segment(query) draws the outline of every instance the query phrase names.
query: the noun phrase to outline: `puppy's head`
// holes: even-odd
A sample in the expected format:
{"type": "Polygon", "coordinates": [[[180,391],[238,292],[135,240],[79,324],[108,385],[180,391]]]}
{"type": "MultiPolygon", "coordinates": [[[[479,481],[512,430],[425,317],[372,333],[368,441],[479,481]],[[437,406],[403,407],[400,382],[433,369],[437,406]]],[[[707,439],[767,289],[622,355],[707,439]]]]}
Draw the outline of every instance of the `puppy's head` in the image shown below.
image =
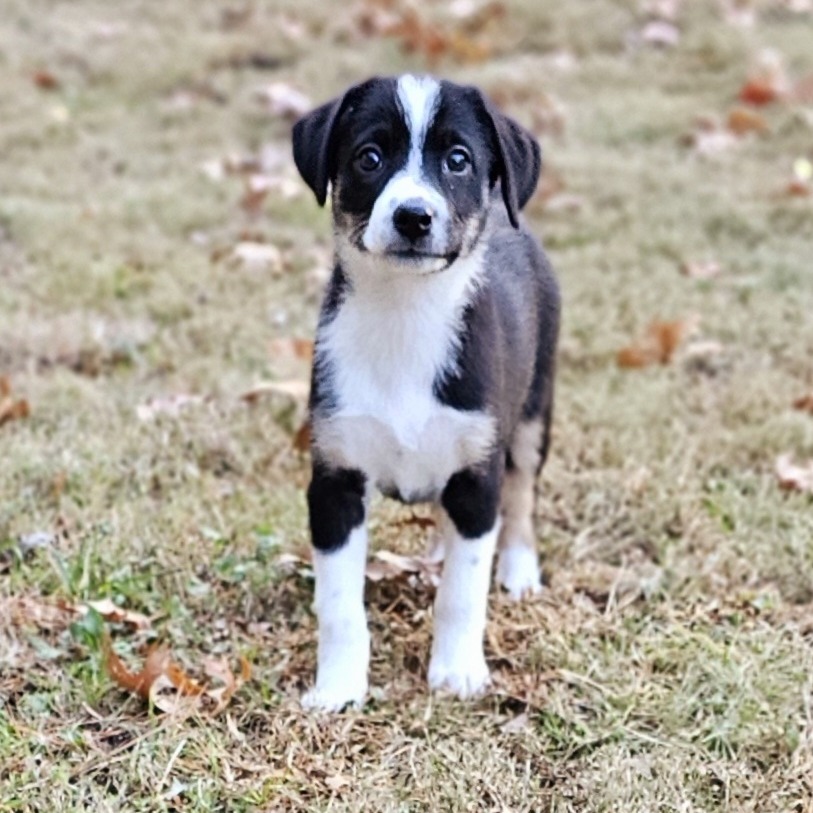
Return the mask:
{"type": "Polygon", "coordinates": [[[423,273],[442,270],[474,248],[486,222],[492,189],[499,181],[508,219],[518,228],[518,214],[535,189],[541,166],[540,150],[532,135],[495,109],[479,90],[429,78],[406,75],[399,78],[375,78],[349,89],[346,94],[309,113],[295,125],[293,135],[294,159],[301,174],[323,206],[330,183],[336,235],[350,250],[376,256],[399,269],[423,273]]]}

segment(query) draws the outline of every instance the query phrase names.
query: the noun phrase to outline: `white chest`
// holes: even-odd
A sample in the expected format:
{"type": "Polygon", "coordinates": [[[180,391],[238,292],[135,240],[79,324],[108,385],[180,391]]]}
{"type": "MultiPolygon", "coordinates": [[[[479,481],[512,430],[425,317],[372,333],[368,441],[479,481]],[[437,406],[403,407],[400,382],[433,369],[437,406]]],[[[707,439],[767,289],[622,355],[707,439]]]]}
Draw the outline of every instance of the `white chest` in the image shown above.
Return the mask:
{"type": "Polygon", "coordinates": [[[461,412],[439,402],[432,392],[436,377],[454,363],[460,308],[445,307],[442,298],[422,296],[413,306],[409,297],[397,298],[389,290],[386,296],[351,298],[318,337],[319,349],[329,361],[331,396],[337,407],[329,416],[320,416],[313,426],[315,444],[331,464],[362,470],[371,484],[386,492],[396,492],[406,500],[436,499],[452,474],[485,458],[496,435],[494,418],[482,412],[461,412]]]}

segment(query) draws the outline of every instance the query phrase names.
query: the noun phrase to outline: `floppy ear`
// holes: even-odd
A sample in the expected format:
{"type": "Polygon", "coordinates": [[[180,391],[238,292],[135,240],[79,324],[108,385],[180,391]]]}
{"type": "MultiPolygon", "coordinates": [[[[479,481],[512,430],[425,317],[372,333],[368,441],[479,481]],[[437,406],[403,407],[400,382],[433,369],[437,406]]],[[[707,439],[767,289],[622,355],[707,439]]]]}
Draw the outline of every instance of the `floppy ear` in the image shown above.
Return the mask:
{"type": "Polygon", "coordinates": [[[310,112],[295,123],[293,130],[293,154],[295,163],[303,179],[313,191],[320,206],[324,206],[327,195],[327,188],[331,173],[333,131],[344,104],[346,96],[342,96],[310,112]]]}
{"type": "Polygon", "coordinates": [[[490,119],[496,139],[498,154],[497,176],[501,179],[502,194],[510,222],[515,228],[519,227],[518,214],[532,196],[539,178],[542,164],[540,147],[530,132],[496,109],[491,102],[485,100],[485,110],[490,119]]]}

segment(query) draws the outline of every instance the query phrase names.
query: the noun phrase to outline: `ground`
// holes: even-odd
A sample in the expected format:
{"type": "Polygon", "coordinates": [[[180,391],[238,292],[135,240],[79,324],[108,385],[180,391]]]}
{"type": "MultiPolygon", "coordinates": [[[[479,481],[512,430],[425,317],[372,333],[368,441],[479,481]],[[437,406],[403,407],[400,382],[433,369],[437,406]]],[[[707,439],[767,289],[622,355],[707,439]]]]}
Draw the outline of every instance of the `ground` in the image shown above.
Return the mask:
{"type": "MultiPolygon", "coordinates": [[[[0,34],[0,373],[31,412],[0,426],[0,810],[669,811],[812,811],[813,803],[813,497],[778,485],[776,457],[813,458],[813,418],[791,404],[813,388],[813,201],[806,178],[813,153],[813,102],[792,84],[813,73],[813,17],[806,2],[644,2],[602,0],[427,4],[360,0],[336,6],[309,0],[245,3],[6,0],[0,34]],[[289,155],[289,128],[303,94],[315,105],[369,74],[427,70],[481,86],[541,137],[546,178],[526,217],[544,240],[564,289],[564,313],[552,455],[541,479],[537,516],[546,590],[520,606],[493,590],[486,639],[494,691],[471,703],[428,694],[426,683],[433,589],[426,579],[397,572],[367,585],[373,647],[371,698],[363,709],[329,717],[302,713],[297,698],[313,677],[315,650],[304,494],[309,460],[291,441],[302,420],[301,391],[330,244],[329,216],[296,178],[289,155]],[[135,670],[150,642],[165,644],[186,671],[200,677],[205,656],[245,657],[253,671],[223,712],[165,713],[119,687],[104,664],[102,624],[121,658],[135,670]],[[657,318],[695,325],[668,363],[626,369],[616,359],[657,318]],[[102,598],[150,618],[143,627],[69,609],[102,598]],[[767,95],[746,82],[767,69],[767,95]],[[277,383],[244,400],[259,381],[277,383]]],[[[428,515],[381,501],[373,512],[373,548],[412,555],[424,549],[428,515]]]]}

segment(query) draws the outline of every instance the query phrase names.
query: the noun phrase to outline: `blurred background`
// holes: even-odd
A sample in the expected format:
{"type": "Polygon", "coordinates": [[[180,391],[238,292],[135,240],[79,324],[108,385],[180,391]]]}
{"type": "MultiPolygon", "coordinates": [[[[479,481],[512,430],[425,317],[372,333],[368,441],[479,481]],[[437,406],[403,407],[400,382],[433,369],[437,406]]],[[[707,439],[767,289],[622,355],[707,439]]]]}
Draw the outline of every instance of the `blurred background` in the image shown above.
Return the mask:
{"type": "MultiPolygon", "coordinates": [[[[0,42],[0,746],[15,757],[0,773],[4,797],[56,810],[75,794],[98,809],[128,795],[159,805],[230,803],[250,792],[264,805],[284,788],[291,807],[330,800],[351,810],[414,798],[434,809],[490,809],[482,790],[459,787],[436,772],[436,743],[462,771],[492,771],[495,809],[623,810],[810,810],[813,583],[813,4],[808,0],[415,0],[123,2],[3,0],[0,42]],[[520,609],[497,598],[487,649],[498,678],[496,700],[481,701],[479,729],[463,705],[429,713],[435,746],[411,728],[423,715],[432,587],[402,564],[378,570],[367,597],[378,643],[371,713],[387,740],[370,731],[370,762],[343,744],[323,766],[318,731],[297,715],[296,698],[314,668],[304,489],[309,478],[304,410],[313,327],[331,260],[330,219],[295,173],[289,131],[297,117],[369,75],[427,72],[478,86],[540,138],[546,169],[525,217],[546,246],[564,290],[564,314],[553,451],[542,481],[538,526],[549,598],[520,609]],[[107,623],[121,655],[136,661],[149,641],[165,641],[192,672],[202,653],[245,652],[256,677],[234,700],[232,723],[139,739],[151,724],[140,701],[125,701],[105,667],[101,625],[107,623]],[[77,626],[74,614],[56,620],[41,608],[103,599],[152,619],[135,632],[120,617],[77,626]],[[128,758],[148,761],[138,776],[109,763],[112,742],[133,743],[128,758]],[[413,778],[401,796],[374,796],[405,771],[413,778]],[[74,779],[38,786],[41,762],[74,779]],[[190,738],[179,764],[162,774],[182,738],[190,738]],[[388,747],[414,749],[411,766],[388,747]],[[534,779],[519,779],[527,759],[534,779]]],[[[374,509],[374,548],[412,555],[421,551],[429,516],[383,502],[374,509]]]]}

